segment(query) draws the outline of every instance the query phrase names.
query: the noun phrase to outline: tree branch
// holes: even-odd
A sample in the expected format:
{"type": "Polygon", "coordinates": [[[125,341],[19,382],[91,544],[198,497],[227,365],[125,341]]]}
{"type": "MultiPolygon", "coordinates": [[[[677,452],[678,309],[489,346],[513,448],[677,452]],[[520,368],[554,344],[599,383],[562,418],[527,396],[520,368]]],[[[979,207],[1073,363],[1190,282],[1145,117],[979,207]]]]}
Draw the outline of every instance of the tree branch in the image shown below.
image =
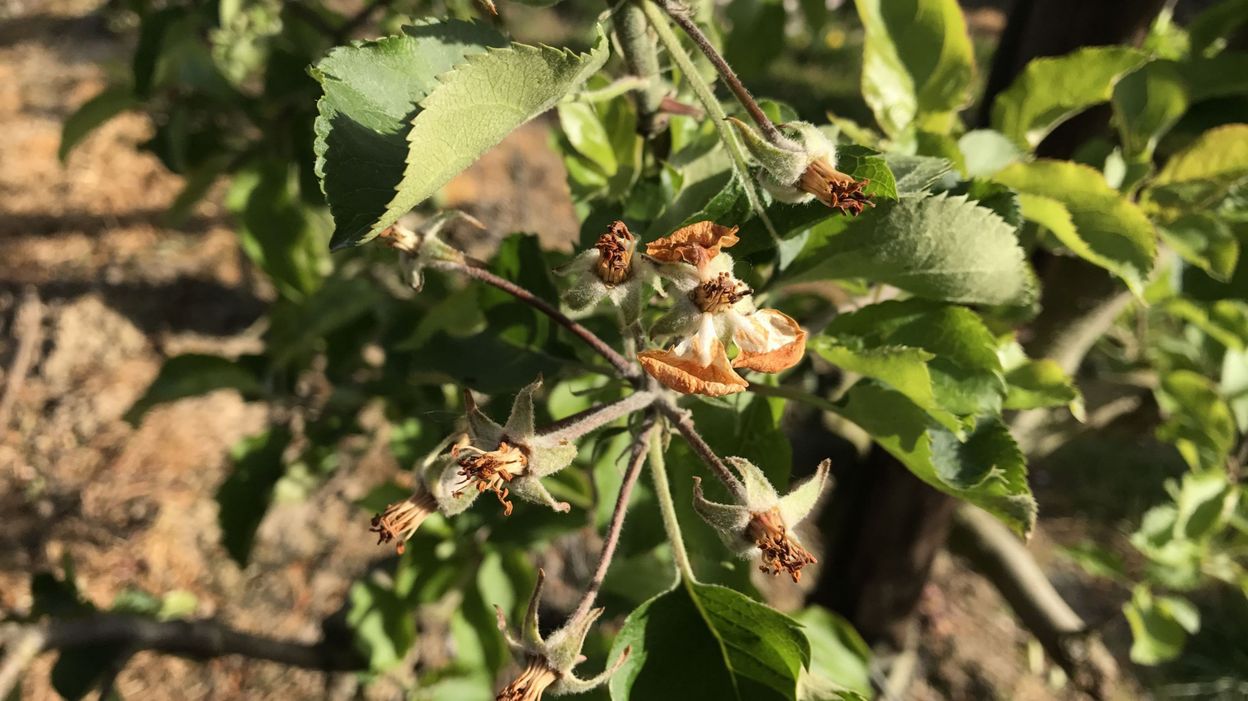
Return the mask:
{"type": "Polygon", "coordinates": [[[188,620],[162,621],[129,614],[98,614],[81,618],[55,619],[35,624],[12,626],[1,639],[6,640],[7,655],[0,665],[0,698],[6,698],[23,670],[41,652],[101,644],[119,645],[132,651],[150,650],[195,659],[209,659],[231,655],[275,662],[291,666],[328,672],[360,671],[367,668],[367,662],[348,645],[332,645],[325,641],[309,644],[271,639],[238,631],[213,620],[188,620]]]}
{"type": "Polygon", "coordinates": [[[956,512],[949,542],[951,550],[965,558],[973,567],[990,580],[1025,626],[1041,644],[1047,653],[1067,674],[1076,686],[1095,698],[1106,698],[1118,676],[1117,664],[1099,638],[1070,607],[1052,585],[1026,548],[1007,528],[985,512],[964,505],[956,512]]]}
{"type": "Polygon", "coordinates": [[[688,8],[672,0],[660,0],[661,5],[667,14],[684,32],[710,61],[723,81],[727,85],[769,142],[778,145],[788,145],[793,143],[781,134],[776,126],[767,116],[730,66],[690,16],[688,8]]]}
{"type": "Polygon", "coordinates": [[[669,401],[662,401],[657,404],[658,408],[673,424],[693,450],[740,502],[746,501],[744,487],[699,433],[688,412],[681,409],[669,401]]]}
{"type": "Polygon", "coordinates": [[[638,381],[642,375],[636,365],[624,357],[594,333],[570,318],[554,306],[527,290],[483,268],[450,261],[437,260],[429,263],[430,267],[458,272],[491,285],[511,295],[545,314],[557,323],[577,336],[611,364],[621,376],[631,381],[638,381]]]}
{"type": "Polygon", "coordinates": [[[631,453],[630,462],[619,490],[608,530],[596,568],[589,584],[576,609],[568,620],[574,620],[586,614],[592,607],[606,575],[619,541],[632,492],[645,461],[652,435],[657,423],[652,411],[647,417],[639,433],[634,437],[631,453]]]}
{"type": "Polygon", "coordinates": [[[573,441],[617,419],[648,407],[657,399],[656,395],[648,391],[638,391],[625,398],[606,404],[597,405],[555,422],[539,430],[539,435],[545,439],[573,441]]]}

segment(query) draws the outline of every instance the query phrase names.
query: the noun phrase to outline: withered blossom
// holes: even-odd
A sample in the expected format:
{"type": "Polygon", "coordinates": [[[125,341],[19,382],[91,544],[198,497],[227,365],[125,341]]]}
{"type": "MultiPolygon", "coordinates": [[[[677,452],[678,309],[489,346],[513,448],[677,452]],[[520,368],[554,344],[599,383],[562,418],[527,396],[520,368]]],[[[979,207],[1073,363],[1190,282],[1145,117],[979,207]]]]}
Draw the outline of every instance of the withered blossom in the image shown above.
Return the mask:
{"type": "Polygon", "coordinates": [[[510,515],[513,508],[510,496],[545,505],[557,511],[570,510],[568,503],[556,500],[539,480],[566,467],[576,457],[577,447],[568,441],[548,439],[536,434],[534,426],[533,396],[541,386],[540,379],[520,390],[516,397],[509,418],[504,426],[500,426],[480,410],[470,392],[465,393],[467,408],[467,440],[451,449],[451,458],[431,488],[443,515],[455,515],[467,509],[482,492],[491,491],[502,506],[505,514],[510,515]]]}
{"type": "Polygon", "coordinates": [[[763,167],[760,182],[778,200],[789,203],[801,203],[816,199],[827,206],[855,216],[874,204],[865,190],[870,181],[865,179],[860,180],[840,171],[836,167],[838,162],[836,145],[820,129],[806,122],[795,122],[779,126],[786,137],[780,145],[765,140],[751,125],[732,119],[734,125],[742,136],[749,151],[763,167]]]}
{"type": "Polygon", "coordinates": [[[577,694],[586,692],[604,684],[620,667],[630,654],[631,648],[625,648],[618,658],[598,675],[588,680],[579,679],[572,670],[584,659],[581,651],[590,628],[604,610],[599,608],[570,619],[559,629],[544,637],[540,633],[538,614],[545,573],[539,569],[536,584],[517,638],[509,630],[504,612],[496,606],[498,624],[514,656],[525,665],[521,673],[498,693],[495,701],[539,701],[548,690],[551,695],[577,694]]]}
{"type": "Polygon", "coordinates": [[[724,250],[737,243],[736,228],[721,227],[710,222],[698,222],[648,245],[647,254],[667,264],[659,271],[680,293],[672,309],[651,328],[652,335],[677,339],[670,348],[645,350],[637,355],[645,371],[665,385],[680,392],[717,396],[743,391],[749,384],[734,367],[772,373],[794,366],[804,354],[806,334],[794,320],[775,309],[755,309],[750,288],[732,274],[733,260],[724,250]],[[727,341],[736,344],[739,353],[731,362],[727,357],[727,341]]]}
{"type": "Polygon", "coordinates": [[[458,210],[449,210],[440,213],[423,224],[419,231],[413,231],[399,224],[392,225],[379,233],[378,237],[388,245],[401,253],[403,266],[407,284],[418,292],[424,288],[424,268],[432,261],[464,262],[465,258],[463,253],[441,240],[440,233],[447,224],[457,219],[463,219],[481,228],[480,221],[458,210]]]}
{"type": "Polygon", "coordinates": [[[781,498],[758,466],[741,458],[729,457],[724,460],[739,473],[745,496],[742,504],[721,504],[705,500],[699,478],[695,478],[694,509],[718,532],[724,542],[733,552],[747,557],[757,553],[761,555],[760,571],[774,575],[787,573],[795,583],[800,581],[802,568],[817,561],[802,545],[792,529],[811,512],[827,484],[830,461],[824,460],[818,467],[814,475],[781,498]]]}
{"type": "Polygon", "coordinates": [[[408,498],[390,505],[385,511],[372,517],[370,531],[378,534],[378,544],[394,542],[398,554],[404,554],[405,544],[415,533],[427,517],[438,511],[438,505],[433,496],[421,484],[408,498]]]}
{"type": "Polygon", "coordinates": [[[572,284],[561,298],[571,311],[578,312],[591,308],[606,299],[619,308],[626,324],[639,319],[649,289],[661,290],[654,266],[650,261],[636,254],[637,241],[624,222],[617,220],[610,225],[591,249],[581,253],[555,272],[572,278],[572,284]]]}

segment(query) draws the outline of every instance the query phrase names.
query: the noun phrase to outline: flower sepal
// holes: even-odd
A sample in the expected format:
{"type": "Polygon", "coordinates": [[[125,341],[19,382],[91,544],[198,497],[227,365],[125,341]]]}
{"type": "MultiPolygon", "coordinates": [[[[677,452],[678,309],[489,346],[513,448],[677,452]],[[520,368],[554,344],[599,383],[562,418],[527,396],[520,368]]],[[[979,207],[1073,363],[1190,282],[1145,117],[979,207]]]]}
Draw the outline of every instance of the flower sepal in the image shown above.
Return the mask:
{"type": "Polygon", "coordinates": [[[513,654],[524,666],[523,671],[497,694],[497,701],[539,701],[545,692],[555,695],[583,693],[603,685],[623,665],[632,649],[627,647],[618,658],[599,674],[589,679],[580,679],[572,670],[585,659],[581,652],[590,627],[601,616],[603,609],[593,609],[570,619],[559,629],[544,638],[540,632],[538,613],[545,574],[540,568],[535,587],[519,630],[519,636],[514,636],[507,625],[506,617],[501,608],[495,606],[499,626],[513,654]]]}
{"type": "Polygon", "coordinates": [[[761,554],[760,571],[775,575],[786,573],[796,582],[800,581],[802,568],[817,561],[802,545],[792,529],[810,514],[829,481],[830,460],[824,460],[817,468],[815,474],[781,498],[759,467],[739,457],[729,457],[724,460],[734,468],[740,477],[744,497],[741,504],[721,504],[707,500],[703,493],[700,479],[695,478],[693,505],[698,514],[718,533],[728,548],[736,554],[749,557],[756,553],[761,554]]]}
{"type": "Polygon", "coordinates": [[[577,446],[571,442],[546,438],[535,433],[533,397],[543,384],[540,378],[518,392],[506,424],[501,426],[480,410],[470,392],[464,392],[467,411],[467,438],[451,450],[451,458],[431,489],[443,514],[454,515],[466,510],[482,492],[489,491],[493,493],[508,516],[513,511],[512,496],[563,512],[570,511],[570,505],[554,498],[540,480],[568,466],[577,456],[577,446]]]}

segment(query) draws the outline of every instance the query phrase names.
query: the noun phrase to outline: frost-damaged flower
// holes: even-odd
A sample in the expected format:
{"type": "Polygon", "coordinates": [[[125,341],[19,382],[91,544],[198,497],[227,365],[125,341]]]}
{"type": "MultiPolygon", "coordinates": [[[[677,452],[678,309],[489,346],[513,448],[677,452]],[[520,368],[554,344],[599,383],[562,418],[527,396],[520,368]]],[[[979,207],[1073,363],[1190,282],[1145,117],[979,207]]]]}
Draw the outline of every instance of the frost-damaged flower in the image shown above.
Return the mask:
{"type": "Polygon", "coordinates": [[[704,498],[700,478],[695,477],[694,508],[719,534],[729,548],[738,554],[748,557],[755,552],[761,552],[760,571],[776,575],[784,571],[796,582],[800,581],[801,571],[805,566],[816,562],[815,558],[804,548],[791,530],[810,513],[828,482],[829,460],[821,462],[814,475],[781,498],[758,467],[742,458],[730,457],[724,460],[733,466],[740,475],[745,492],[745,503],[728,505],[711,502],[704,498]]]}
{"type": "Polygon", "coordinates": [[[572,670],[582,659],[581,650],[590,627],[603,612],[601,608],[591,610],[580,616],[569,620],[562,627],[545,638],[539,632],[538,611],[545,573],[539,569],[536,585],[517,639],[509,632],[504,612],[496,606],[499,627],[502,631],[512,652],[525,666],[520,675],[499,692],[496,701],[538,701],[547,691],[552,695],[584,693],[603,684],[615,673],[628,657],[632,648],[626,648],[616,661],[598,675],[588,680],[579,679],[572,670]]]}
{"type": "Polygon", "coordinates": [[[441,442],[416,468],[416,484],[411,494],[404,500],[391,504],[381,513],[374,515],[369,531],[378,534],[378,544],[394,542],[398,553],[403,554],[407,542],[429,516],[439,511],[438,503],[427,485],[441,473],[450,458],[442,452],[454,439],[453,435],[441,442]]]}
{"type": "Polygon", "coordinates": [[[467,509],[479,494],[488,490],[494,493],[507,515],[511,514],[513,507],[509,497],[514,495],[524,500],[549,506],[557,511],[568,511],[571,507],[565,502],[556,501],[539,480],[568,466],[576,456],[577,446],[565,440],[552,440],[536,434],[534,428],[533,395],[541,386],[540,379],[520,390],[516,397],[506,425],[501,427],[478,408],[470,393],[466,392],[468,434],[467,440],[451,448],[451,459],[431,490],[444,515],[455,515],[467,509]]]}
{"type": "Polygon", "coordinates": [[[462,212],[452,210],[439,213],[424,224],[418,233],[398,224],[392,225],[377,235],[391,247],[400,251],[407,284],[418,292],[424,287],[424,269],[431,261],[444,261],[462,263],[466,260],[464,254],[440,239],[439,234],[446,225],[457,218],[461,218],[479,227],[484,228],[476,219],[462,212]]]}
{"type": "Polygon", "coordinates": [[[786,135],[786,143],[778,146],[766,140],[746,123],[730,118],[743,137],[748,149],[764,168],[759,182],[778,200],[790,203],[803,203],[815,198],[827,206],[852,215],[859,215],[866,206],[874,206],[870,196],[864,191],[870,180],[858,180],[836,169],[837,153],[835,144],[814,125],[803,122],[793,122],[780,127],[786,135]]]}
{"type": "Polygon", "coordinates": [[[621,309],[625,323],[631,323],[639,318],[648,286],[658,287],[658,278],[653,264],[644,258],[634,255],[637,243],[636,238],[622,221],[614,221],[600,237],[593,248],[578,255],[566,265],[555,271],[560,274],[572,277],[572,286],[563,294],[563,300],[572,311],[580,311],[591,308],[605,298],[621,309]]]}
{"type": "Polygon", "coordinates": [[[656,322],[652,334],[680,339],[669,349],[650,349],[637,354],[644,370],[668,387],[681,392],[718,396],[743,391],[749,385],[733,368],[742,368],[774,373],[794,366],[804,354],[806,334],[794,320],[776,309],[755,309],[750,288],[732,275],[732,258],[721,250],[737,243],[736,228],[723,227],[708,221],[693,224],[647,245],[647,255],[667,264],[659,271],[681,293],[671,311],[656,322]],[[735,343],[739,352],[732,362],[727,359],[727,341],[735,343]]]}
{"type": "Polygon", "coordinates": [[[407,499],[389,505],[385,511],[372,517],[370,532],[378,533],[378,545],[396,541],[396,550],[401,555],[405,550],[405,544],[415,533],[426,518],[437,511],[438,505],[431,493],[421,483],[407,499]]]}

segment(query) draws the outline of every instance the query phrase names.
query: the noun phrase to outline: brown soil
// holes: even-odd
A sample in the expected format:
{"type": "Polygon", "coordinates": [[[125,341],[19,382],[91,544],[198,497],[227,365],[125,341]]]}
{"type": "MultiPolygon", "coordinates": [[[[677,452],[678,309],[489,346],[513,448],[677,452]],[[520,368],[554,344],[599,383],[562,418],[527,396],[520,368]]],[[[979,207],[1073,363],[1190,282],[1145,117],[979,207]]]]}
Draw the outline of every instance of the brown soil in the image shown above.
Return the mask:
{"type": "MultiPolygon", "coordinates": [[[[61,120],[106,85],[109,70],[120,70],[128,48],[92,14],[99,0],[10,0],[0,11],[0,254],[0,392],[12,392],[13,405],[0,437],[0,616],[30,610],[30,572],[57,570],[64,554],[72,556],[84,595],[104,607],[129,586],[160,594],[183,589],[198,597],[197,616],[214,616],[242,630],[308,641],[319,638],[321,620],[338,609],[351,582],[383,553],[366,537],[351,537],[368,519],[352,502],[396,470],[391,458],[376,445],[365,448],[307,500],[276,504],[262,525],[251,566],[240,570],[219,545],[214,492],[226,475],[229,446],[266,425],[266,408],[224,391],[155,408],[136,429],[121,417],[156,374],[164,357],[187,351],[232,354],[255,350],[266,295],[242,257],[219,198],[210,198],[180,231],[163,227],[161,217],[180,188],[180,180],[136,147],[151,133],[145,118],[133,113],[110,122],[81,144],[64,167],[56,160],[61,120]],[[37,328],[15,328],[16,309],[31,290],[41,303],[37,328]],[[25,377],[9,376],[13,360],[25,342],[35,359],[25,377]]],[[[922,678],[914,698],[1067,698],[1026,665],[1026,638],[986,583],[945,558],[925,600],[922,678]]],[[[467,206],[498,230],[537,231],[548,243],[565,245],[578,231],[560,163],[547,146],[544,125],[527,126],[447,188],[447,204],[467,206]]],[[[124,699],[319,698],[352,694],[354,681],[237,658],[202,663],[145,653],[133,658],[117,682],[124,699]]],[[[48,680],[53,656],[44,654],[25,677],[22,699],[55,699],[48,680]]]]}

